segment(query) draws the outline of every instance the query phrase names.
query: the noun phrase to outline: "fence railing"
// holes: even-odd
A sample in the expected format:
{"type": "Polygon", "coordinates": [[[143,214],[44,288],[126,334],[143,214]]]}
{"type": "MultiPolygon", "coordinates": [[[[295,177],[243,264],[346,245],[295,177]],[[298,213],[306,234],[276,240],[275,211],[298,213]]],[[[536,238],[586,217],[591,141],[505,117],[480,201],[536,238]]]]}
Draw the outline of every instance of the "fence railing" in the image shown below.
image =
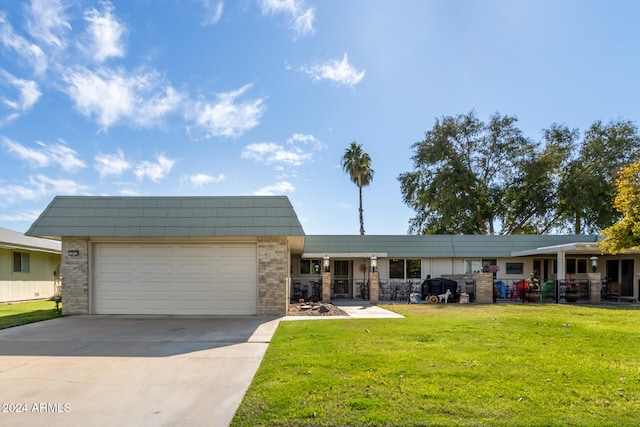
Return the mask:
{"type": "Polygon", "coordinates": [[[494,294],[496,302],[534,302],[538,301],[543,302],[573,302],[582,301],[586,302],[590,301],[590,293],[591,285],[589,281],[581,280],[562,280],[558,281],[551,279],[544,281],[538,285],[538,293],[535,295],[526,279],[496,279],[494,282],[494,294]],[[577,292],[576,299],[572,298],[574,288],[577,292]]]}
{"type": "Polygon", "coordinates": [[[431,280],[430,287],[426,285],[424,280],[381,280],[379,284],[379,301],[388,301],[409,302],[410,294],[417,294],[420,301],[425,301],[425,299],[432,295],[439,296],[437,295],[445,294],[447,290],[452,291],[448,301],[457,302],[461,294],[465,293],[469,295],[469,302],[474,302],[475,298],[475,280],[457,280],[436,278],[431,280]]]}

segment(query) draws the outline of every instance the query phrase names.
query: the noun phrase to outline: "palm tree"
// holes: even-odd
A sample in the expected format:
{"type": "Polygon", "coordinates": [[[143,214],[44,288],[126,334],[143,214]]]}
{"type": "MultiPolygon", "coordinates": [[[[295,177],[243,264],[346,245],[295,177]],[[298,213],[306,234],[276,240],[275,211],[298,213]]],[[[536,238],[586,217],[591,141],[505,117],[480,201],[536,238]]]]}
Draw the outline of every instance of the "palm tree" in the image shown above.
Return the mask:
{"type": "Polygon", "coordinates": [[[371,159],[368,153],[364,152],[361,144],[357,144],[354,140],[346,150],[341,159],[343,169],[350,177],[352,182],[356,184],[359,190],[359,208],[360,230],[360,235],[365,235],[363,218],[362,187],[369,185],[373,178],[374,172],[371,168],[371,159]]]}

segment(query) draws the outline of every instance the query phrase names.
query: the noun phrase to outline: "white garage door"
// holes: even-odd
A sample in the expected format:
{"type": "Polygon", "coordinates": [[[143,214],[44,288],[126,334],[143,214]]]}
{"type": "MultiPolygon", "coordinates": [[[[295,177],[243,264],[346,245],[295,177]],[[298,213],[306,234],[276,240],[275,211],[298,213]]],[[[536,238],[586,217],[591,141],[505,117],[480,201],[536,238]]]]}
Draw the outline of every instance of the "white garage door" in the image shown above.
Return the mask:
{"type": "Polygon", "coordinates": [[[255,315],[257,311],[257,265],[255,244],[113,244],[101,243],[94,246],[94,257],[93,312],[97,314],[195,314],[218,315],[255,315]]]}

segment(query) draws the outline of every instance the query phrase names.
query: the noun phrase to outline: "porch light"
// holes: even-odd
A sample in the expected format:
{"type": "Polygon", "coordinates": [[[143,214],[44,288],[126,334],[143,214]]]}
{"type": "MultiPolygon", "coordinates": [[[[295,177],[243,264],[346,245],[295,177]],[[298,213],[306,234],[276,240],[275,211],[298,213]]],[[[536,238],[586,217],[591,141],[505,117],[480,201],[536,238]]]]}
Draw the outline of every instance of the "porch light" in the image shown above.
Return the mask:
{"type": "Polygon", "coordinates": [[[374,255],[373,254],[370,258],[370,271],[372,272],[376,272],[377,270],[377,257],[374,255]]]}
{"type": "Polygon", "coordinates": [[[592,270],[595,274],[598,264],[598,258],[597,256],[594,256],[590,257],[590,258],[592,270]]]}
{"type": "Polygon", "coordinates": [[[330,272],[330,257],[327,255],[326,254],[323,258],[323,271],[326,272],[330,272]]]}

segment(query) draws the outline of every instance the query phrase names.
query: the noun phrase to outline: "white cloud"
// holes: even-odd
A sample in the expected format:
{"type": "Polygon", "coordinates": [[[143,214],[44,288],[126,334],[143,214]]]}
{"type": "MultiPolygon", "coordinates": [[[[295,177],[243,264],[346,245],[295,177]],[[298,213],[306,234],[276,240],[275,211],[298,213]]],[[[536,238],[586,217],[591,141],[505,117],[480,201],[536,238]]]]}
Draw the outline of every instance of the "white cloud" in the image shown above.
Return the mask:
{"type": "Polygon", "coordinates": [[[301,143],[306,146],[310,145],[313,150],[318,151],[322,150],[327,148],[326,144],[323,143],[314,136],[310,134],[303,134],[297,133],[287,140],[287,144],[292,144],[301,143]]]}
{"type": "Polygon", "coordinates": [[[342,60],[333,59],[324,63],[300,67],[299,70],[308,75],[313,81],[328,80],[332,81],[341,86],[353,86],[359,83],[365,76],[365,70],[359,71],[348,62],[349,61],[346,52],[343,56],[342,60]]]}
{"type": "Polygon", "coordinates": [[[224,2],[220,0],[219,1],[209,0],[202,0],[202,5],[206,11],[206,15],[203,19],[203,25],[213,25],[217,23],[221,19],[223,12],[224,2]]]}
{"type": "Polygon", "coordinates": [[[313,25],[315,18],[315,10],[312,8],[306,8],[304,0],[260,0],[260,5],[262,13],[266,15],[284,15],[288,20],[290,26],[295,33],[296,37],[310,35],[314,34],[314,29],[313,25]]]}
{"type": "Polygon", "coordinates": [[[132,164],[125,159],[124,154],[119,148],[116,154],[99,154],[94,157],[95,162],[94,167],[99,173],[101,177],[112,175],[120,175],[131,168],[132,164]]]}
{"type": "Polygon", "coordinates": [[[286,181],[282,181],[275,184],[266,186],[254,192],[254,195],[263,196],[276,195],[280,195],[286,193],[290,193],[295,191],[295,187],[290,183],[286,181]]]}
{"type": "Polygon", "coordinates": [[[0,186],[0,198],[3,198],[5,202],[11,203],[20,200],[37,200],[45,196],[63,194],[68,195],[72,195],[86,192],[88,187],[75,181],[67,179],[53,179],[43,175],[39,174],[34,176],[30,176],[26,185],[4,185],[0,186]]]}
{"type": "Polygon", "coordinates": [[[282,170],[281,165],[299,166],[312,160],[313,156],[312,151],[320,151],[326,148],[324,144],[312,135],[295,133],[292,137],[287,140],[287,147],[271,142],[265,142],[249,144],[243,150],[241,154],[241,158],[250,159],[267,164],[278,164],[277,169],[282,170]]]}
{"type": "Polygon", "coordinates": [[[34,222],[39,216],[43,212],[40,210],[32,210],[26,212],[11,214],[0,214],[0,222],[34,222]]]}
{"type": "Polygon", "coordinates": [[[305,11],[293,17],[292,27],[296,35],[302,36],[314,33],[313,23],[315,19],[315,9],[310,8],[305,11]]]}
{"type": "Polygon", "coordinates": [[[61,48],[65,48],[64,34],[66,31],[71,30],[71,26],[67,21],[65,14],[66,6],[59,0],[31,0],[31,4],[27,8],[28,15],[27,24],[27,30],[31,36],[47,45],[61,48]]]}
{"type": "Polygon", "coordinates": [[[189,176],[184,176],[181,181],[183,186],[187,187],[196,188],[202,188],[208,184],[221,182],[225,180],[225,177],[222,173],[217,176],[212,176],[205,174],[199,173],[201,174],[197,174],[189,176]]]}
{"type": "Polygon", "coordinates": [[[256,143],[247,145],[241,154],[241,158],[252,159],[258,162],[263,162],[268,164],[275,163],[284,163],[293,166],[298,166],[311,159],[311,153],[307,153],[297,148],[290,150],[286,150],[283,146],[273,143],[268,143],[256,143]]]}
{"type": "Polygon", "coordinates": [[[105,68],[94,71],[82,68],[63,77],[68,85],[67,92],[75,104],[76,109],[82,114],[88,117],[94,117],[103,131],[120,121],[128,122],[136,126],[148,128],[161,125],[163,118],[180,107],[183,101],[183,96],[174,89],[170,84],[166,84],[157,72],[140,70],[130,74],[121,69],[114,70],[105,68]]]}
{"type": "Polygon", "coordinates": [[[145,161],[136,166],[134,172],[138,179],[142,180],[146,178],[154,182],[158,182],[163,179],[169,174],[175,163],[175,161],[164,156],[164,154],[157,155],[157,161],[156,163],[145,161]]]}
{"type": "Polygon", "coordinates": [[[17,90],[16,99],[11,99],[4,97],[0,97],[0,102],[7,106],[12,112],[5,120],[0,120],[0,125],[3,122],[7,122],[19,116],[19,113],[23,113],[29,110],[37,101],[40,97],[41,93],[36,82],[31,80],[25,80],[16,77],[2,69],[0,69],[0,84],[4,85],[5,83],[17,90]]]}
{"type": "Polygon", "coordinates": [[[75,150],[67,146],[65,142],[61,140],[56,144],[47,144],[40,142],[35,143],[41,148],[30,148],[4,137],[3,138],[4,144],[8,152],[14,154],[20,159],[31,163],[33,167],[40,168],[52,165],[57,165],[67,172],[73,172],[79,169],[87,166],[78,156],[75,150]]]}
{"type": "Polygon", "coordinates": [[[96,61],[102,62],[111,57],[124,57],[124,47],[122,39],[126,29],[117,20],[113,14],[113,5],[106,3],[103,10],[99,11],[95,9],[85,11],[84,18],[89,24],[87,29],[89,42],[86,48],[96,61]]]}
{"type": "Polygon", "coordinates": [[[252,85],[248,84],[235,91],[217,94],[218,102],[214,103],[199,101],[194,104],[191,112],[187,113],[188,118],[193,119],[198,129],[204,132],[206,138],[218,136],[223,137],[238,137],[258,125],[260,119],[266,108],[263,104],[263,99],[256,99],[244,102],[237,103],[236,99],[245,93],[252,85]]]}
{"type": "Polygon", "coordinates": [[[40,47],[31,43],[24,38],[15,33],[11,24],[7,21],[5,12],[0,11],[0,43],[6,47],[11,49],[20,57],[27,61],[37,75],[45,72],[48,66],[48,62],[44,53],[40,47]]]}

